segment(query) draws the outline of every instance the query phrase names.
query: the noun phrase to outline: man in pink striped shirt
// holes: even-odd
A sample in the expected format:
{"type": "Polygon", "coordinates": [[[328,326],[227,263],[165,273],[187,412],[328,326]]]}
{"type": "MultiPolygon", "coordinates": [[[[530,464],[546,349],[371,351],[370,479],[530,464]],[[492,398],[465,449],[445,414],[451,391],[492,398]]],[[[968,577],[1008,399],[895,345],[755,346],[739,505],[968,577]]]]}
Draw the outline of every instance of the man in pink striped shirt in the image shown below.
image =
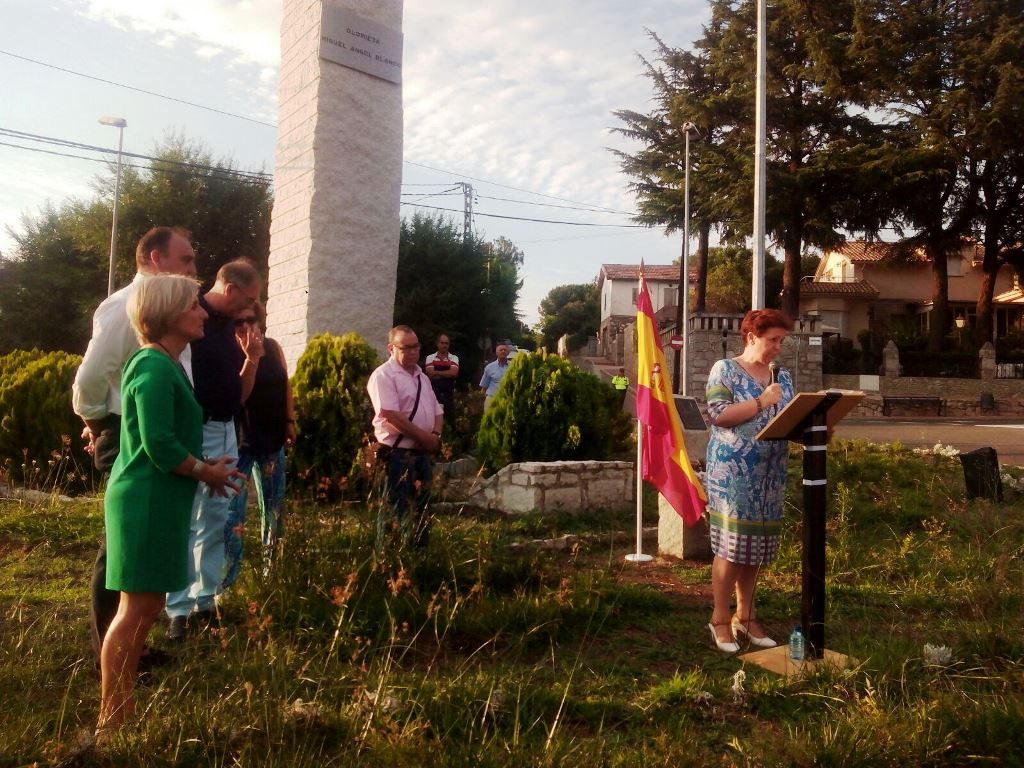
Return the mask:
{"type": "Polygon", "coordinates": [[[373,426],[379,446],[378,456],[386,470],[387,496],[392,510],[381,509],[378,515],[377,542],[380,548],[388,531],[397,531],[403,543],[411,539],[418,546],[426,546],[429,535],[430,521],[426,511],[432,477],[430,456],[440,450],[440,435],[443,424],[443,409],[436,399],[428,377],[419,367],[420,345],[416,334],[408,325],[398,325],[389,332],[387,348],[390,358],[370,375],[367,390],[374,408],[373,426]]]}

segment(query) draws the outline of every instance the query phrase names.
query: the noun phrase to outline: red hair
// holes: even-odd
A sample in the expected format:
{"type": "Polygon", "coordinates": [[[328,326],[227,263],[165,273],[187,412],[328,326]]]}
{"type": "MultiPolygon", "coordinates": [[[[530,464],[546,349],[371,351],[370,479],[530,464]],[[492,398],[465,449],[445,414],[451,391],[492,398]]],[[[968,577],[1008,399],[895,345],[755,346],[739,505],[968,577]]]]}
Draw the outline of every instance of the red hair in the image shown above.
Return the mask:
{"type": "Polygon", "coordinates": [[[774,309],[750,310],[744,317],[740,329],[741,334],[745,339],[748,333],[752,333],[760,338],[773,328],[780,328],[788,332],[792,331],[794,323],[785,313],[774,309]]]}

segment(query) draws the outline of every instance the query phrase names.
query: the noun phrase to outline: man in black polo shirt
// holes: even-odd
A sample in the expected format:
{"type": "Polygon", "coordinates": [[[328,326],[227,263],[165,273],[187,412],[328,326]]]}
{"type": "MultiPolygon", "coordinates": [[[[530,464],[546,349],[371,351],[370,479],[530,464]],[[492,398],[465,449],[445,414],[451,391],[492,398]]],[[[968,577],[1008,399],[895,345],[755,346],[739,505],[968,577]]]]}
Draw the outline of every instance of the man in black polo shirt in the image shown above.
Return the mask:
{"type": "MultiPolygon", "coordinates": [[[[196,397],[204,412],[203,451],[205,456],[238,456],[234,419],[241,404],[252,388],[259,359],[263,354],[262,340],[258,327],[250,327],[247,336],[241,343],[236,339],[234,319],[237,313],[256,304],[260,298],[261,278],[253,265],[244,259],[226,263],[219,271],[213,288],[198,300],[208,315],[202,339],[192,342],[192,373],[196,397]]],[[[171,622],[167,638],[178,641],[184,638],[189,615],[194,613],[199,621],[207,625],[217,624],[216,601],[217,589],[222,582],[225,559],[224,531],[230,502],[228,497],[211,495],[207,486],[200,482],[194,500],[189,545],[190,552],[189,567],[190,587],[167,595],[166,609],[171,622]]]]}

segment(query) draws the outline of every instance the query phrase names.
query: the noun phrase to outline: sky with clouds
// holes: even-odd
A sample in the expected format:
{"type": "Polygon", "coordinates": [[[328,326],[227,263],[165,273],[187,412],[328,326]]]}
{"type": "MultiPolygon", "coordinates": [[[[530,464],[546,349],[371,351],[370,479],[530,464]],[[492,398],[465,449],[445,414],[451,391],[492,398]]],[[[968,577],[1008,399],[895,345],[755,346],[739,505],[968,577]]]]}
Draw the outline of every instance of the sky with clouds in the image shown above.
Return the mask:
{"type": "MultiPolygon", "coordinates": [[[[536,322],[538,303],[554,285],[592,280],[604,262],[669,263],[680,251],[682,237],[649,230],[519,222],[485,217],[485,213],[589,223],[630,224],[629,216],[536,205],[589,205],[629,213],[635,205],[610,148],[630,148],[611,131],[614,109],[648,110],[652,91],[637,59],[654,48],[645,30],[652,29],[672,45],[687,46],[699,36],[709,10],[704,0],[585,0],[554,2],[539,0],[406,0],[404,10],[404,184],[425,185],[469,181],[477,192],[475,228],[489,238],[507,236],[525,251],[524,286],[519,308],[527,322],[536,322]]],[[[237,168],[273,172],[281,0],[4,0],[4,24],[0,26],[1,128],[117,148],[117,130],[96,123],[101,114],[126,118],[125,150],[146,153],[171,133],[203,142],[216,158],[229,158],[237,168]],[[58,67],[251,118],[244,120],[76,76],[58,67]]],[[[105,169],[101,163],[44,154],[2,145],[42,146],[0,135],[0,251],[11,249],[7,227],[19,229],[22,213],[35,214],[45,203],[93,194],[91,180],[105,169]]],[[[461,196],[441,196],[422,202],[461,211],[461,196]]]]}

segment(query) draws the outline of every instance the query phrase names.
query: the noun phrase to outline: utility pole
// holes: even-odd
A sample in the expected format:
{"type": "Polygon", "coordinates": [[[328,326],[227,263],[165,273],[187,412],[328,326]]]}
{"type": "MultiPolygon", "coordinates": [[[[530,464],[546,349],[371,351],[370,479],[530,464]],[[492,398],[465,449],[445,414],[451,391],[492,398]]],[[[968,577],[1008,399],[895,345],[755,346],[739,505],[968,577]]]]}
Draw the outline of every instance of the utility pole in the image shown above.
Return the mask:
{"type": "Polygon", "coordinates": [[[473,187],[469,183],[463,182],[458,183],[462,187],[464,198],[464,244],[468,244],[470,240],[472,233],[473,197],[473,187]]]}

